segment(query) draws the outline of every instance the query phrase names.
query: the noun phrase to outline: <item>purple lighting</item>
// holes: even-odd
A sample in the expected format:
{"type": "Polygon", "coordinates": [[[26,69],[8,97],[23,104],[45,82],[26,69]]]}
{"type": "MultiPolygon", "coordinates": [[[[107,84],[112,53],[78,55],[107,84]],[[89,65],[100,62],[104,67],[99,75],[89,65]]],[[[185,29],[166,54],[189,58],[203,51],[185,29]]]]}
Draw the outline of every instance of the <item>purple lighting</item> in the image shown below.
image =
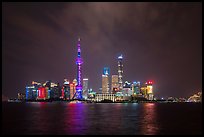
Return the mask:
{"type": "Polygon", "coordinates": [[[76,60],[77,68],[77,79],[76,94],[76,99],[82,99],[82,87],[83,89],[81,82],[81,66],[83,63],[83,61],[81,57],[81,53],[80,42],[80,37],[78,40],[77,52],[78,52],[77,56],[78,55],[76,60]]]}

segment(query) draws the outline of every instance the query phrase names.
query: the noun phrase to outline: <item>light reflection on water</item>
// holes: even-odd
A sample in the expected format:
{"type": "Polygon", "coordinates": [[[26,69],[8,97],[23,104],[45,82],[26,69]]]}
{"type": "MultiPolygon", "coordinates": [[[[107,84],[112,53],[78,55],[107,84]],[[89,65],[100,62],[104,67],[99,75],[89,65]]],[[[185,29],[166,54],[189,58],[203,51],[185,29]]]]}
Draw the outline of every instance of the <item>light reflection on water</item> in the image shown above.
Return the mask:
{"type": "Polygon", "coordinates": [[[187,132],[192,133],[201,133],[201,113],[202,109],[199,105],[191,104],[168,104],[146,103],[96,103],[86,104],[82,103],[76,104],[65,102],[35,102],[33,103],[17,103],[19,104],[11,103],[7,104],[3,108],[3,130],[5,134],[57,134],[64,135],[62,134],[71,135],[144,135],[165,134],[178,133],[183,134],[187,132]],[[193,121],[195,122],[190,121],[189,117],[194,117],[193,121]],[[173,111],[176,110],[173,115],[169,112],[173,111]],[[188,123],[195,123],[193,124],[185,124],[188,119],[188,123]],[[181,115],[183,116],[181,120],[180,118],[181,115]],[[183,113],[186,115],[182,115],[183,113]],[[175,124],[175,120],[177,121],[175,124]]]}
{"type": "Polygon", "coordinates": [[[88,104],[90,105],[84,104],[67,104],[66,111],[65,116],[66,114],[65,122],[66,120],[65,128],[66,133],[71,134],[93,134],[88,129],[97,130],[93,132],[96,134],[149,134],[156,134],[158,130],[158,126],[154,121],[156,120],[156,116],[154,108],[154,104],[148,103],[143,105],[142,111],[140,111],[144,113],[141,113],[143,118],[140,121],[141,115],[138,113],[141,112],[137,110],[139,104],[135,103],[131,104],[126,103],[110,104],[106,103],[108,104],[88,104]],[[132,111],[128,110],[130,106],[132,111]],[[87,111],[87,106],[89,109],[87,111]],[[127,112],[130,111],[129,113],[127,112]]]}
{"type": "Polygon", "coordinates": [[[80,104],[74,104],[70,103],[69,105],[68,103],[66,108],[65,115],[65,120],[64,118],[65,122],[64,129],[67,134],[77,134],[81,135],[82,134],[86,134],[84,133],[86,129],[86,128],[84,124],[84,120],[86,116],[86,114],[84,112],[84,104],[78,103],[80,104]]]}
{"type": "Polygon", "coordinates": [[[157,122],[156,123],[157,119],[157,114],[155,109],[156,109],[155,103],[145,103],[144,106],[144,114],[143,112],[144,118],[141,120],[142,134],[147,135],[155,135],[157,134],[159,130],[159,126],[157,122]]]}

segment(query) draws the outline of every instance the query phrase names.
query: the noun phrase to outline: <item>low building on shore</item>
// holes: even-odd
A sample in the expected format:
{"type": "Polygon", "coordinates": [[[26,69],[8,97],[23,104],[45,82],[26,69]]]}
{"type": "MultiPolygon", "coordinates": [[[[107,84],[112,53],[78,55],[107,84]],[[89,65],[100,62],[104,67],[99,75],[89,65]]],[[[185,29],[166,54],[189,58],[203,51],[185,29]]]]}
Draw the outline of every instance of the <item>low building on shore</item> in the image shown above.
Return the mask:
{"type": "Polygon", "coordinates": [[[114,102],[115,102],[115,94],[109,93],[111,94],[107,93],[108,94],[104,93],[97,93],[95,97],[95,101],[98,102],[100,102],[104,100],[110,100],[114,102]]]}

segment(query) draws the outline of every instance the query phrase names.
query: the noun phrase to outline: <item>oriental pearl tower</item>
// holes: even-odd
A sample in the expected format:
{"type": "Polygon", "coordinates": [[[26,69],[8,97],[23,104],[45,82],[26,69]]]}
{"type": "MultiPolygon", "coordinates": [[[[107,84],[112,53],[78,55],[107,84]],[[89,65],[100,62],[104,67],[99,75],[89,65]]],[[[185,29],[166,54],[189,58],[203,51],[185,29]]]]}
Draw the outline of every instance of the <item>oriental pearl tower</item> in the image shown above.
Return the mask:
{"type": "Polygon", "coordinates": [[[82,98],[82,94],[83,88],[81,82],[81,66],[83,63],[83,61],[81,57],[81,53],[80,42],[80,38],[78,38],[77,51],[78,52],[76,61],[77,69],[77,78],[76,93],[76,97],[75,95],[76,99],[77,99],[81,100],[82,98]]]}

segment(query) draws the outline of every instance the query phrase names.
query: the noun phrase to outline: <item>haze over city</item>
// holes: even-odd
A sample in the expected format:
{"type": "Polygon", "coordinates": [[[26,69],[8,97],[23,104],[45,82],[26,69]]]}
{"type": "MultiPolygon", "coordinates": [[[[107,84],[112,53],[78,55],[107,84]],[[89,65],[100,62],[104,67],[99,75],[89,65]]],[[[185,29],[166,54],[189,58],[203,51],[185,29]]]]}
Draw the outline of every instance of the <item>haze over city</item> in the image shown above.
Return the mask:
{"type": "Polygon", "coordinates": [[[97,3],[41,3],[2,3],[2,83],[2,95],[9,97],[16,97],[17,93],[25,91],[25,86],[30,84],[33,80],[41,82],[48,80],[62,84],[65,78],[71,81],[76,77],[76,65],[75,61],[77,54],[76,48],[78,37],[81,37],[81,55],[84,61],[82,68],[82,78],[89,78],[89,88],[93,88],[96,92],[101,86],[102,73],[104,67],[110,67],[110,75],[117,74],[117,56],[123,54],[123,79],[130,82],[152,80],[154,83],[154,94],[161,97],[169,96],[186,97],[191,95],[202,88],[202,9],[202,3],[97,3]]]}

